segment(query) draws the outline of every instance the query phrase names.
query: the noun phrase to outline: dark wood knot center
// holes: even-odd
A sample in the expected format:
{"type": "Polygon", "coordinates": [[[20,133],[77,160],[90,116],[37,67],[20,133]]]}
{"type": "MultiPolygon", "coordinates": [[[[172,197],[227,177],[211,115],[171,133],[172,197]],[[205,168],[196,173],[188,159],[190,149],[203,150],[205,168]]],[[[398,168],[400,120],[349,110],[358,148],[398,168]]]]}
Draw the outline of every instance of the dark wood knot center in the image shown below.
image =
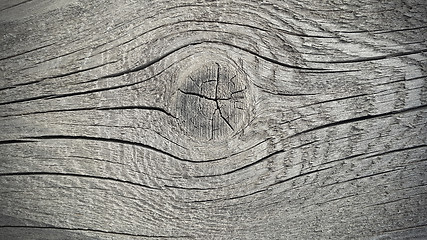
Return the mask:
{"type": "Polygon", "coordinates": [[[188,74],[184,75],[183,83],[178,90],[178,116],[187,134],[198,139],[210,141],[224,139],[240,129],[241,125],[247,119],[247,88],[244,79],[243,73],[238,71],[233,66],[220,62],[212,61],[193,68],[188,74]]]}

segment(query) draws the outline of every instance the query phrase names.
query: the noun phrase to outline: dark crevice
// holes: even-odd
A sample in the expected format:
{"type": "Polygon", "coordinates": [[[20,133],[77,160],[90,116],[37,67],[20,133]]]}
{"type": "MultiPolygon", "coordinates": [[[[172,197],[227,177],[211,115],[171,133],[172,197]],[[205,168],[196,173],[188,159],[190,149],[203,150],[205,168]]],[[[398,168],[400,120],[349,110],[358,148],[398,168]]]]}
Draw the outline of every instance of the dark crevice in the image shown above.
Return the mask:
{"type": "Polygon", "coordinates": [[[223,98],[225,99],[218,98],[220,99],[215,98],[211,98],[207,96],[197,93],[193,92],[187,92],[180,89],[177,90],[184,94],[198,97],[204,99],[212,101],[216,101],[215,102],[219,100],[231,100],[231,98],[223,98]]]}
{"type": "Polygon", "coordinates": [[[262,92],[268,93],[273,95],[284,96],[294,97],[303,96],[309,96],[318,95],[318,93],[288,93],[276,91],[270,90],[258,85],[254,83],[253,83],[257,88],[261,89],[262,92]]]}
{"type": "Polygon", "coordinates": [[[162,138],[171,143],[186,150],[189,150],[189,148],[181,144],[177,143],[177,142],[172,140],[165,136],[161,133],[159,131],[153,130],[153,132],[154,132],[162,138]]]}
{"type": "Polygon", "coordinates": [[[135,72],[140,71],[160,61],[170,55],[180,50],[193,45],[197,45],[203,43],[201,42],[197,43],[193,43],[187,44],[172,50],[164,54],[163,55],[137,67],[130,69],[111,74],[109,74],[93,80],[90,80],[83,83],[86,83],[104,79],[117,77],[125,75],[131,73],[135,72]]]}
{"type": "Polygon", "coordinates": [[[71,158],[85,159],[88,160],[96,161],[105,162],[113,164],[117,164],[125,166],[129,166],[128,165],[121,162],[112,161],[104,159],[95,158],[91,157],[81,156],[73,155],[68,156],[71,158]]]}
{"type": "Polygon", "coordinates": [[[169,188],[184,190],[197,191],[207,191],[216,190],[220,188],[200,188],[192,187],[176,186],[168,185],[164,185],[164,187],[169,188]]]}
{"type": "Polygon", "coordinates": [[[365,153],[360,153],[362,154],[358,154],[352,155],[347,157],[334,160],[322,163],[319,165],[324,165],[332,163],[337,162],[343,161],[351,159],[365,155],[367,154],[365,153]]]}
{"type": "Polygon", "coordinates": [[[119,72],[103,76],[97,79],[91,80],[86,82],[98,81],[98,80],[110,78],[117,77],[142,70],[160,61],[170,55],[174,53],[187,47],[192,46],[200,45],[206,43],[211,43],[220,44],[236,48],[256,56],[267,61],[286,67],[295,69],[306,70],[323,70],[327,71],[332,69],[314,68],[308,68],[297,66],[292,65],[280,62],[280,61],[263,56],[251,50],[245,49],[245,48],[228,43],[219,41],[204,40],[202,41],[186,44],[163,54],[163,55],[148,62],[137,67],[126,70],[119,72]]]}
{"type": "Polygon", "coordinates": [[[110,62],[109,62],[95,66],[78,70],[72,71],[67,73],[61,74],[56,75],[44,78],[41,80],[40,81],[46,80],[49,79],[53,79],[58,78],[65,77],[76,74],[92,70],[97,68],[102,67],[106,65],[118,62],[119,61],[112,61],[110,62]]]}
{"type": "Polygon", "coordinates": [[[304,71],[304,73],[310,73],[323,74],[340,73],[349,73],[360,72],[363,70],[356,69],[340,70],[334,70],[327,69],[320,71],[321,70],[317,71],[304,71]]]}
{"type": "Polygon", "coordinates": [[[5,144],[9,144],[22,143],[26,143],[35,142],[37,141],[23,140],[1,140],[0,143],[0,145],[5,144]]]}
{"type": "Polygon", "coordinates": [[[0,105],[4,105],[17,103],[21,103],[31,101],[37,100],[46,99],[53,96],[56,96],[51,94],[49,95],[45,95],[39,96],[28,98],[20,99],[7,102],[1,102],[0,105]]]}
{"type": "Polygon", "coordinates": [[[95,109],[98,110],[131,110],[135,109],[142,110],[147,110],[158,111],[163,113],[171,117],[175,118],[177,118],[164,109],[159,107],[145,106],[120,106],[116,107],[100,107],[95,109]]]}
{"type": "Polygon", "coordinates": [[[420,79],[425,78],[427,77],[427,75],[423,75],[425,76],[421,76],[412,78],[405,78],[398,80],[387,82],[375,85],[378,86],[379,86],[391,84],[402,82],[411,81],[420,79]]]}
{"type": "Polygon", "coordinates": [[[328,200],[323,202],[316,203],[314,204],[318,206],[321,205],[326,204],[332,202],[341,200],[357,196],[359,196],[359,194],[351,194],[353,195],[349,195],[337,198],[331,199],[328,200]]]}
{"type": "Polygon", "coordinates": [[[384,202],[377,203],[375,204],[368,205],[365,207],[374,207],[378,206],[385,205],[397,202],[404,200],[407,200],[411,198],[412,197],[405,197],[407,198],[402,198],[388,201],[384,202]]]}
{"type": "Polygon", "coordinates": [[[0,57],[0,61],[16,57],[22,55],[36,51],[53,45],[56,43],[52,43],[50,44],[44,45],[27,51],[23,52],[8,56],[1,58],[0,57]]]}
{"type": "Polygon", "coordinates": [[[394,230],[389,230],[381,232],[382,233],[389,233],[394,232],[405,231],[413,229],[422,228],[426,228],[427,226],[427,224],[422,224],[424,225],[410,226],[402,228],[392,229],[394,230]]]}
{"type": "Polygon", "coordinates": [[[328,168],[324,168],[311,171],[299,174],[286,179],[280,180],[268,186],[269,187],[275,186],[280,184],[288,182],[301,177],[309,175],[330,169],[333,167],[326,167],[328,168]]]}
{"type": "Polygon", "coordinates": [[[268,138],[260,142],[255,144],[255,145],[248,147],[248,148],[238,152],[231,154],[226,157],[222,158],[223,159],[229,158],[237,155],[248,151],[266,142],[271,140],[271,138],[268,138]]]}
{"type": "Polygon", "coordinates": [[[384,30],[370,30],[352,31],[337,31],[338,33],[355,34],[364,33],[381,34],[398,32],[403,31],[419,30],[420,29],[427,28],[427,26],[419,26],[421,27],[404,28],[400,29],[384,30]]]}
{"type": "Polygon", "coordinates": [[[22,2],[21,2],[5,8],[1,9],[0,8],[0,12],[5,10],[13,8],[26,3],[33,1],[34,0],[26,0],[22,2]]]}
{"type": "Polygon", "coordinates": [[[42,81],[43,80],[35,80],[33,81],[27,82],[15,84],[11,86],[2,88],[0,90],[3,90],[15,88],[20,86],[24,86],[38,83],[42,81]]]}
{"type": "Polygon", "coordinates": [[[318,93],[290,93],[278,92],[274,92],[260,87],[262,92],[268,93],[273,95],[282,96],[296,97],[303,96],[311,96],[318,95],[318,93]]]}
{"type": "MultiPolygon", "coordinates": [[[[220,69],[220,65],[217,63],[216,62],[217,68],[216,78],[215,93],[215,97],[216,109],[218,110],[221,117],[225,122],[231,129],[233,132],[234,130],[234,129],[228,120],[224,117],[220,107],[219,104],[218,91],[219,81],[220,69]]],[[[228,80],[231,82],[231,79],[228,80]]]]}
{"type": "Polygon", "coordinates": [[[315,140],[315,141],[308,142],[297,146],[290,148],[293,149],[299,149],[305,146],[306,146],[319,142],[319,140],[315,140]]]}
{"type": "Polygon", "coordinates": [[[123,183],[142,187],[149,189],[156,190],[160,190],[160,188],[158,188],[126,180],[117,179],[117,178],[98,176],[89,175],[73,173],[48,172],[12,172],[10,173],[0,173],[0,177],[17,176],[61,176],[72,177],[87,178],[92,179],[105,180],[123,183]]]}
{"type": "Polygon", "coordinates": [[[249,164],[236,169],[234,169],[234,170],[219,174],[206,175],[194,176],[192,176],[196,178],[200,178],[215,177],[228,175],[251,167],[262,162],[279,154],[284,153],[284,150],[281,150],[274,152],[260,159],[249,164]]]}
{"type": "Polygon", "coordinates": [[[12,117],[21,116],[33,115],[40,114],[52,113],[67,112],[84,111],[94,110],[97,108],[77,108],[73,109],[67,109],[51,110],[41,111],[25,113],[17,114],[6,115],[0,116],[2,118],[12,117]]]}
{"type": "Polygon", "coordinates": [[[16,88],[16,86],[10,86],[8,87],[4,87],[0,88],[0,91],[11,89],[16,88]]]}
{"type": "MultiPolygon", "coordinates": [[[[192,22],[211,23],[215,23],[227,25],[232,25],[250,28],[255,29],[261,31],[270,33],[272,31],[270,30],[264,29],[259,27],[247,24],[237,23],[228,22],[222,21],[217,21],[199,20],[190,20],[186,21],[180,21],[183,22],[192,22]]],[[[281,33],[284,33],[290,35],[302,37],[319,38],[338,38],[334,36],[327,36],[313,35],[309,35],[301,33],[297,33],[282,29],[277,29],[277,28],[273,30],[275,30],[281,33]]]]}
{"type": "Polygon", "coordinates": [[[154,147],[146,144],[120,139],[108,138],[99,137],[81,136],[56,135],[43,135],[45,136],[26,137],[27,139],[50,140],[60,139],[73,140],[84,140],[95,141],[108,142],[136,146],[148,149],[149,150],[165,155],[177,160],[185,162],[196,163],[203,163],[219,161],[225,158],[212,159],[208,160],[200,160],[200,161],[181,158],[163,150],[154,147]]]}
{"type": "MultiPolygon", "coordinates": [[[[164,69],[152,76],[146,79],[132,83],[114,86],[110,87],[95,89],[85,91],[70,93],[59,94],[53,95],[54,94],[28,98],[22,99],[6,102],[0,103],[0,105],[3,105],[15,103],[19,103],[31,101],[35,100],[48,99],[52,99],[65,97],[81,95],[99,92],[108,91],[122,88],[129,87],[148,81],[158,76],[168,69],[168,68],[177,63],[173,63],[168,67],[164,69]]],[[[93,80],[89,81],[90,82],[93,80]]],[[[81,84],[83,83],[78,83],[81,84]]]]}
{"type": "Polygon", "coordinates": [[[29,139],[51,140],[57,139],[78,140],[85,140],[94,141],[109,142],[123,144],[137,146],[145,148],[153,151],[173,158],[179,160],[187,162],[199,162],[197,161],[189,160],[179,157],[167,152],[148,145],[136,142],[126,140],[110,138],[95,137],[85,136],[78,136],[58,135],[43,135],[45,136],[27,137],[29,139]]]}
{"type": "Polygon", "coordinates": [[[427,51],[427,49],[420,49],[422,50],[418,50],[407,52],[394,53],[390,54],[372,57],[367,57],[351,59],[346,60],[326,61],[310,61],[308,62],[319,63],[326,63],[330,64],[343,63],[356,63],[361,62],[374,61],[386,59],[391,58],[404,56],[422,53],[427,51]]]}
{"type": "Polygon", "coordinates": [[[371,158],[378,157],[389,154],[394,153],[405,151],[414,150],[414,149],[423,148],[427,147],[427,145],[423,144],[425,145],[420,145],[404,148],[399,149],[395,149],[393,150],[380,153],[368,156],[365,158],[371,158]]]}
{"type": "Polygon", "coordinates": [[[315,105],[320,104],[332,102],[344,100],[355,98],[364,97],[369,95],[367,94],[359,94],[357,95],[349,96],[338,98],[328,100],[317,102],[310,104],[302,106],[300,107],[306,107],[315,105]]]}
{"type": "Polygon", "coordinates": [[[14,88],[20,86],[25,86],[38,83],[49,79],[53,79],[70,76],[76,74],[88,71],[102,67],[106,65],[114,63],[119,61],[111,61],[113,62],[108,62],[103,64],[92,67],[82,69],[74,71],[68,72],[69,73],[60,74],[48,77],[41,78],[41,79],[23,83],[13,85],[8,87],[2,88],[0,90],[2,90],[14,88]]]}
{"type": "Polygon", "coordinates": [[[326,187],[334,185],[339,184],[345,183],[362,179],[367,178],[373,177],[389,173],[399,171],[402,169],[398,168],[396,169],[394,169],[377,173],[372,174],[358,177],[353,178],[346,180],[333,183],[329,184],[322,185],[321,187],[326,187]]]}
{"type": "MultiPolygon", "coordinates": [[[[168,52],[163,55],[148,62],[137,67],[119,72],[107,75],[80,83],[87,83],[105,79],[117,77],[142,70],[160,61],[170,55],[178,51],[187,47],[192,46],[200,45],[206,43],[211,43],[220,44],[236,48],[246,52],[254,55],[266,61],[282,66],[294,69],[303,70],[315,70],[325,72],[334,71],[330,69],[316,68],[307,68],[299,66],[296,66],[280,62],[280,61],[263,56],[251,50],[246,49],[232,44],[218,41],[209,41],[205,40],[184,45],[168,52]]],[[[71,93],[46,95],[29,98],[22,99],[6,102],[0,103],[0,105],[4,105],[8,104],[25,102],[35,100],[46,99],[44,98],[52,99],[86,94],[121,88],[123,87],[135,85],[141,82],[134,83],[125,85],[121,85],[113,87],[99,89],[95,89],[86,91],[71,93]]],[[[153,76],[143,81],[147,81],[153,78],[163,72],[163,70],[158,74],[153,76]]]]}
{"type": "MultiPolygon", "coordinates": [[[[239,90],[232,92],[231,91],[231,96],[233,96],[235,94],[241,93],[245,91],[246,90],[247,90],[246,86],[244,89],[239,90]]],[[[229,99],[217,99],[220,100],[231,100],[229,99]]],[[[231,82],[231,79],[230,80],[231,82]]]]}
{"type": "Polygon", "coordinates": [[[145,110],[158,111],[163,113],[171,117],[175,118],[177,118],[162,108],[158,107],[146,106],[118,106],[116,107],[96,107],[84,108],[66,109],[50,110],[34,112],[18,114],[0,116],[2,118],[20,116],[33,115],[38,114],[55,113],[68,112],[87,111],[93,111],[114,110],[145,110]]]}
{"type": "Polygon", "coordinates": [[[266,61],[285,67],[293,69],[302,70],[308,70],[323,71],[327,71],[332,69],[316,68],[310,68],[293,65],[281,62],[277,60],[261,55],[256,52],[239,46],[229,43],[218,41],[204,41],[207,43],[211,43],[220,44],[232,47],[243,51],[251,54],[266,61]]]}
{"type": "Polygon", "coordinates": [[[52,57],[53,58],[46,59],[42,61],[36,63],[36,64],[40,64],[53,60],[67,56],[81,51],[86,49],[88,47],[84,47],[84,48],[77,49],[73,51],[65,53],[65,54],[60,55],[52,57]]]}
{"type": "Polygon", "coordinates": [[[0,226],[0,228],[12,228],[43,229],[55,230],[76,231],[91,232],[102,233],[118,235],[136,237],[159,238],[193,238],[195,237],[189,236],[174,236],[156,235],[136,234],[130,233],[111,231],[97,229],[83,228],[71,228],[65,227],[45,226],[29,226],[9,225],[2,225],[4,226],[0,226]]]}
{"type": "Polygon", "coordinates": [[[341,125],[351,123],[368,120],[376,118],[391,116],[391,115],[410,112],[423,110],[423,109],[427,108],[427,105],[422,105],[420,106],[393,111],[389,112],[380,114],[375,114],[363,116],[339,121],[330,123],[312,128],[295,134],[289,137],[294,137],[307,133],[318,130],[341,125]]]}
{"type": "Polygon", "coordinates": [[[44,100],[61,98],[66,97],[82,95],[87,94],[100,92],[118,89],[126,87],[128,87],[139,84],[145,81],[147,81],[155,77],[163,72],[164,70],[155,75],[151,77],[142,81],[140,81],[133,83],[115,86],[111,87],[95,89],[85,91],[70,93],[45,95],[36,97],[22,99],[6,102],[0,103],[0,105],[3,105],[15,103],[19,103],[31,101],[44,99],[44,100]]]}
{"type": "MultiPolygon", "coordinates": [[[[183,23],[194,23],[192,22],[199,23],[217,23],[222,24],[233,25],[250,28],[266,32],[267,32],[271,31],[259,27],[253,26],[248,24],[236,23],[221,21],[198,20],[197,20],[181,20],[183,21],[172,22],[174,23],[165,24],[161,25],[144,32],[129,40],[124,42],[119,45],[118,46],[123,45],[129,43],[142,36],[146,34],[165,27],[183,23]]],[[[286,34],[303,37],[320,38],[337,38],[334,36],[323,36],[309,35],[301,33],[296,33],[292,32],[282,29],[276,29],[274,30],[279,31],[286,34]]],[[[99,54],[111,50],[111,48],[106,50],[105,50],[98,53],[99,54]]],[[[195,5],[193,6],[197,6],[199,5],[195,5]]],[[[174,8],[170,8],[168,9],[172,9],[174,8]]],[[[191,6],[193,5],[188,5],[191,6]]],[[[109,43],[111,42],[106,42],[109,43]]]]}
{"type": "Polygon", "coordinates": [[[267,191],[267,189],[262,189],[248,194],[237,196],[226,198],[208,199],[203,200],[199,200],[184,202],[187,203],[205,203],[221,201],[221,202],[226,201],[238,199],[247,197],[260,193],[267,191]]]}
{"type": "Polygon", "coordinates": [[[227,125],[227,126],[231,128],[232,131],[234,131],[234,129],[228,120],[224,117],[220,107],[219,106],[218,100],[217,102],[216,100],[217,109],[219,113],[221,118],[222,118],[227,125]]]}

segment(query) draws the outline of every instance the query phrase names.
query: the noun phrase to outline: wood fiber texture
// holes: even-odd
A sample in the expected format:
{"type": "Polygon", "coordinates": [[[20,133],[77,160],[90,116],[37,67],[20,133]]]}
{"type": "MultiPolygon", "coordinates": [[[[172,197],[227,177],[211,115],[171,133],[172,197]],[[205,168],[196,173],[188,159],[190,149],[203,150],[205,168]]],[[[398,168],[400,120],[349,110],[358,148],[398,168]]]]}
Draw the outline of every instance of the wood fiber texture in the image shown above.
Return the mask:
{"type": "Polygon", "coordinates": [[[219,1],[157,0],[134,1],[2,0],[0,6],[0,239],[427,239],[427,140],[427,100],[426,95],[427,61],[427,2],[423,0],[384,1],[372,0],[309,0],[219,1]]]}

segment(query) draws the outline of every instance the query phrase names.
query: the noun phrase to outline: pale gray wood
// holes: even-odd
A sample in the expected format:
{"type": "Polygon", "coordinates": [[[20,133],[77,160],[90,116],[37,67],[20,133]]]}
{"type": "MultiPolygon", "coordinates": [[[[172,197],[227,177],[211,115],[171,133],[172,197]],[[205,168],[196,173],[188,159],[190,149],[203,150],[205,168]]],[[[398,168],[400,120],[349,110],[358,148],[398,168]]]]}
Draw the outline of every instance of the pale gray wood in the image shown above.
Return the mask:
{"type": "Polygon", "coordinates": [[[427,238],[426,178],[426,101],[427,2],[423,1],[187,1],[85,1],[37,0],[37,1],[0,1],[0,207],[0,236],[4,239],[421,239],[427,238]]]}

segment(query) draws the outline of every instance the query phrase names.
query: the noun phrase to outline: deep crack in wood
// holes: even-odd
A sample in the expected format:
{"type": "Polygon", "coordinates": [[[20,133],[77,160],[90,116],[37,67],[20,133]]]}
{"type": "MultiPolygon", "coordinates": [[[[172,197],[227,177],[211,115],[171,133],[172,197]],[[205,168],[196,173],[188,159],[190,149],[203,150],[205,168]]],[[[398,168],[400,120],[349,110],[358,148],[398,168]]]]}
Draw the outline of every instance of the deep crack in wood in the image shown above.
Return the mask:
{"type": "Polygon", "coordinates": [[[220,61],[211,61],[194,67],[188,73],[184,75],[182,80],[183,84],[179,87],[177,104],[178,112],[178,116],[181,121],[182,126],[186,134],[197,139],[210,141],[223,139],[231,135],[238,130],[247,117],[247,100],[246,93],[247,88],[245,83],[243,74],[232,66],[220,61]]]}

